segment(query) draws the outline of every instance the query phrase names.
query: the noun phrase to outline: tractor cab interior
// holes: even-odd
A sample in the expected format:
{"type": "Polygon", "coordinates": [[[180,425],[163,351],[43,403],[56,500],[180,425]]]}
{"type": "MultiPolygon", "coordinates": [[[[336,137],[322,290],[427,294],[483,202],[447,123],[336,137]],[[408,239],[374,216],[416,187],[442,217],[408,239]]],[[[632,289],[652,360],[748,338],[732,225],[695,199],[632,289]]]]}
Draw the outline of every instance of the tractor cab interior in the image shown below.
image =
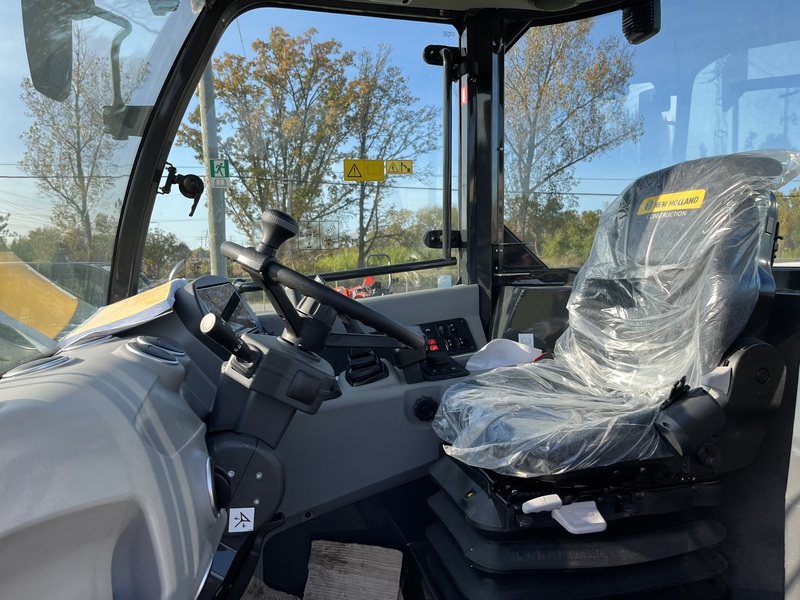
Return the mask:
{"type": "Polygon", "coordinates": [[[792,0],[499,0],[91,0],[22,0],[0,31],[23,61],[0,68],[0,113],[8,133],[0,147],[0,472],[10,484],[0,490],[0,598],[238,598],[259,587],[310,599],[320,571],[346,573],[344,587],[392,572],[387,597],[411,600],[479,600],[652,598],[774,600],[800,591],[800,426],[795,415],[800,349],[800,32],[792,0]],[[377,557],[377,547],[394,551],[392,567],[319,554],[320,542],[377,557]]]}

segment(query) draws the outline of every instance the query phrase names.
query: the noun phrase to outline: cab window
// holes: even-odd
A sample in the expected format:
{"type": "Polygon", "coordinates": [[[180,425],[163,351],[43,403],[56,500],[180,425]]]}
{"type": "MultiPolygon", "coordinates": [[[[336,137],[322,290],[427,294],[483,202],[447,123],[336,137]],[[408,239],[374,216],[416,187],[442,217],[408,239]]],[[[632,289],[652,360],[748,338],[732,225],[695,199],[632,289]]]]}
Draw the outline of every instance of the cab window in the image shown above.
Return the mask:
{"type": "Polygon", "coordinates": [[[454,176],[444,182],[443,151],[442,68],[422,61],[423,48],[431,44],[455,43],[455,31],[447,25],[259,8],[240,17],[227,29],[185,115],[168,160],[181,174],[193,173],[206,180],[206,190],[195,218],[165,195],[156,200],[148,236],[180,250],[171,259],[185,256],[187,277],[210,273],[246,281],[247,275],[218,256],[216,249],[225,239],[252,246],[261,239],[260,215],[266,207],[286,211],[298,221],[299,233],[281,246],[279,260],[304,274],[322,274],[331,286],[350,297],[359,298],[451,285],[457,273],[454,264],[422,269],[419,264],[442,259],[444,251],[424,245],[425,232],[442,229],[443,186],[453,186],[454,176]]]}
{"type": "MultiPolygon", "coordinates": [[[[797,67],[798,35],[784,26],[764,28],[755,36],[746,18],[726,25],[726,35],[710,35],[708,27],[718,16],[694,3],[673,2],[662,5],[664,30],[640,46],[629,46],[619,31],[619,14],[610,14],[577,22],[530,29],[507,54],[505,68],[505,224],[549,267],[579,267],[589,255],[600,212],[637,177],[684,160],[719,154],[771,148],[797,149],[800,142],[800,73],[797,67]]],[[[792,184],[777,193],[782,236],[776,264],[800,260],[800,190],[792,184]]],[[[774,20],[790,22],[794,15],[787,14],[774,20]]],[[[505,267],[512,270],[519,265],[507,260],[505,267]]]]}

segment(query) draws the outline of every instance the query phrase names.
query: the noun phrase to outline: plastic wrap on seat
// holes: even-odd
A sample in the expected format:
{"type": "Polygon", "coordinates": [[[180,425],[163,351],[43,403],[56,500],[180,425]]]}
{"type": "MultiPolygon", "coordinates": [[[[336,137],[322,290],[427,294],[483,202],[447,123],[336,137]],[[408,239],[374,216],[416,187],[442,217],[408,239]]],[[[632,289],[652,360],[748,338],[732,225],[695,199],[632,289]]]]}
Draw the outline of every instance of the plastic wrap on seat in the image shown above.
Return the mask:
{"type": "Polygon", "coordinates": [[[553,360],[490,370],[448,388],[432,425],[450,455],[469,464],[516,476],[541,476],[629,461],[669,456],[673,452],[653,426],[660,406],[675,382],[685,375],[690,386],[698,386],[702,375],[716,368],[724,352],[746,326],[760,295],[775,292],[771,273],[772,237],[777,211],[773,192],[800,172],[800,154],[784,151],[764,151],[705,158],[686,162],[646,175],[629,186],[602,214],[589,259],[577,275],[568,305],[569,327],[556,344],[553,360]]]}

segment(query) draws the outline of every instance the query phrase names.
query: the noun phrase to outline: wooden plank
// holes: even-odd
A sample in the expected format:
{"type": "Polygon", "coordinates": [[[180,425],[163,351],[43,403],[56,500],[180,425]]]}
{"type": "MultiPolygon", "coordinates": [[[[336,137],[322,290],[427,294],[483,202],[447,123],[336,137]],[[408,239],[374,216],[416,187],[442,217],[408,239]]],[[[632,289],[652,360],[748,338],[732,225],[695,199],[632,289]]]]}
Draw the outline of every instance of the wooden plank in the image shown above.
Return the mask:
{"type": "Polygon", "coordinates": [[[312,541],[311,554],[309,564],[309,574],[304,593],[303,600],[397,600],[399,595],[399,587],[402,564],[402,553],[397,550],[358,544],[346,544],[322,540],[312,541]]]}

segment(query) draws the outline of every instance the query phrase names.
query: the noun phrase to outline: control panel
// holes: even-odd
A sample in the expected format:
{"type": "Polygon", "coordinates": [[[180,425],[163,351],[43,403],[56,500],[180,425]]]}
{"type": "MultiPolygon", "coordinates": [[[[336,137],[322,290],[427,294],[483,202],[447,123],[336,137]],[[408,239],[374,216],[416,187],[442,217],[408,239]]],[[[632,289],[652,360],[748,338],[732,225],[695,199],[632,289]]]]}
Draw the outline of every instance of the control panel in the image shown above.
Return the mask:
{"type": "Polygon", "coordinates": [[[465,318],[420,324],[423,335],[426,337],[429,351],[434,352],[444,352],[451,355],[473,352],[477,350],[475,342],[465,318]]]}

